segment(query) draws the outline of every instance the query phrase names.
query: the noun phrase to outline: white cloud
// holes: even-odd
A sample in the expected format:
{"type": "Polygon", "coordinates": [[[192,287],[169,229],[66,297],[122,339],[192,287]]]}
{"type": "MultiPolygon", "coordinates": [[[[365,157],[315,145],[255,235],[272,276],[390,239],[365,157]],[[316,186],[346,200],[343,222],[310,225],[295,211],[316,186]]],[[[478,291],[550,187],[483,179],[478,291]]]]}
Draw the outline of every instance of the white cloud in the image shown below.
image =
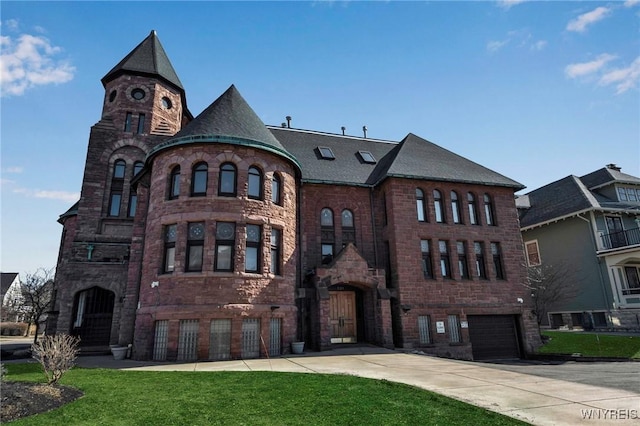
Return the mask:
{"type": "Polygon", "coordinates": [[[567,25],[566,29],[569,31],[580,32],[584,32],[588,26],[597,22],[607,17],[610,13],[612,9],[605,7],[599,7],[589,12],[585,13],[570,21],[567,25]]]}
{"type": "Polygon", "coordinates": [[[565,75],[570,78],[589,77],[596,77],[600,86],[615,86],[616,90],[616,94],[621,94],[640,85],[640,55],[630,65],[620,68],[615,68],[608,66],[612,60],[616,59],[616,56],[608,54],[601,54],[593,61],[568,65],[565,69],[565,75]]]}
{"type": "Polygon", "coordinates": [[[23,172],[23,167],[18,166],[14,166],[12,167],[8,167],[4,169],[4,173],[13,174],[18,174],[23,172]]]}
{"type": "Polygon", "coordinates": [[[613,84],[616,84],[616,93],[619,94],[623,93],[637,86],[640,81],[640,55],[628,67],[624,68],[614,69],[607,72],[600,78],[599,84],[606,86],[613,84]]]}
{"type": "Polygon", "coordinates": [[[497,2],[498,6],[504,9],[509,9],[514,6],[525,2],[529,0],[498,0],[497,2]]]}
{"type": "Polygon", "coordinates": [[[63,50],[59,47],[53,46],[45,37],[22,34],[15,40],[8,36],[0,36],[0,73],[1,97],[14,95],[18,96],[23,94],[28,89],[40,85],[65,83],[74,77],[75,68],[65,60],[57,60],[53,58],[63,50]]]}
{"type": "Polygon", "coordinates": [[[547,41],[545,40],[539,40],[539,41],[532,43],[530,47],[530,50],[536,51],[540,51],[544,49],[546,47],[547,43],[547,41]]]}
{"type": "Polygon", "coordinates": [[[616,58],[615,56],[606,53],[598,56],[595,60],[588,62],[571,64],[565,67],[565,75],[571,78],[575,78],[584,76],[595,73],[601,70],[607,63],[616,58]]]}
{"type": "Polygon", "coordinates": [[[12,192],[24,195],[29,198],[37,198],[50,199],[62,201],[71,203],[76,202],[80,198],[80,194],[77,192],[55,191],[41,190],[34,190],[23,188],[15,188],[12,192]]]}
{"type": "Polygon", "coordinates": [[[10,20],[6,20],[2,25],[2,26],[6,26],[8,30],[10,30],[14,31],[18,29],[19,24],[17,20],[13,19],[8,19],[10,20]]]}
{"type": "Polygon", "coordinates": [[[493,52],[495,52],[499,50],[509,43],[509,40],[504,40],[500,41],[492,41],[488,42],[486,47],[488,51],[493,52]]]}
{"type": "Polygon", "coordinates": [[[626,0],[624,3],[624,7],[631,8],[629,7],[633,7],[639,4],[640,4],[640,0],[626,0]]]}
{"type": "Polygon", "coordinates": [[[533,37],[529,30],[525,28],[526,29],[515,30],[509,31],[506,38],[502,40],[497,40],[489,41],[486,46],[487,51],[494,53],[500,50],[509,44],[511,44],[519,48],[527,48],[532,51],[539,51],[545,48],[548,42],[544,40],[532,41],[533,37]]]}

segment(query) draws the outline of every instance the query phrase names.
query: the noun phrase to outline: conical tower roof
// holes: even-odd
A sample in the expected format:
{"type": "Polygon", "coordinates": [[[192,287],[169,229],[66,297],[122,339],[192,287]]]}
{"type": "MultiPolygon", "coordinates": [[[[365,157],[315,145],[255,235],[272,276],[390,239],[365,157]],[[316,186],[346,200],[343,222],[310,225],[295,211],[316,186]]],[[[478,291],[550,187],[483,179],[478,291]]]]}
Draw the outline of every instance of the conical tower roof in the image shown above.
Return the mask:
{"type": "Polygon", "coordinates": [[[198,143],[222,143],[249,146],[271,152],[286,158],[291,161],[299,168],[298,162],[293,155],[288,152],[269,130],[241,95],[234,85],[231,85],[223,94],[172,138],[154,148],[148,157],[155,155],[159,151],[178,145],[198,143]]]}
{"type": "Polygon", "coordinates": [[[132,74],[159,77],[184,92],[183,86],[166,54],[166,53],[156,34],[155,30],[152,30],[150,34],[110,71],[101,80],[104,86],[110,81],[122,74],[132,74]]]}

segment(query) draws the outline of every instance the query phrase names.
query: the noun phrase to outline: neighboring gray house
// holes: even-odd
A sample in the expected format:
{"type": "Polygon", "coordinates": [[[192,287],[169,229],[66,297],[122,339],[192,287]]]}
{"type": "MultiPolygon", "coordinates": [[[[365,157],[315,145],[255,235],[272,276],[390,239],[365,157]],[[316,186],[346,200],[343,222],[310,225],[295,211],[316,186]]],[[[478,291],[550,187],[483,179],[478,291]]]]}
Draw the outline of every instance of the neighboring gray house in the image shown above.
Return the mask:
{"type": "Polygon", "coordinates": [[[4,273],[4,272],[0,274],[1,278],[0,283],[2,307],[1,312],[2,310],[1,321],[21,322],[24,318],[24,314],[20,313],[24,299],[22,295],[20,279],[18,273],[4,273]]]}
{"type": "Polygon", "coordinates": [[[564,277],[567,287],[574,286],[579,289],[577,295],[570,300],[551,307],[546,318],[542,318],[542,324],[556,328],[562,326],[570,327],[587,325],[599,328],[631,329],[640,330],[640,178],[623,173],[614,163],[581,177],[571,175],[521,196],[516,201],[519,210],[521,229],[529,266],[542,264],[555,265],[565,271],[564,277]]]}

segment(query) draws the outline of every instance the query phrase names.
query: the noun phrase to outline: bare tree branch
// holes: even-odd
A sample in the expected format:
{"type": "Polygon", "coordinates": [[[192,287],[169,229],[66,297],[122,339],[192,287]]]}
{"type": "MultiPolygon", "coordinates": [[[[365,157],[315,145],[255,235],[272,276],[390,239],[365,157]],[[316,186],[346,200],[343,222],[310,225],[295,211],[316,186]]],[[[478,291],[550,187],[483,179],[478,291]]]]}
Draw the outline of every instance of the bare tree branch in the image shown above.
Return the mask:
{"type": "Polygon", "coordinates": [[[571,279],[573,275],[573,270],[571,265],[564,262],[559,262],[555,263],[548,263],[527,267],[527,280],[525,287],[531,291],[531,295],[534,302],[534,307],[537,318],[538,326],[546,316],[552,306],[569,302],[579,294],[580,289],[575,279],[571,279]]]}
{"type": "Polygon", "coordinates": [[[34,324],[36,328],[34,339],[34,343],[37,342],[40,323],[45,319],[45,314],[49,311],[53,300],[54,276],[54,269],[39,268],[35,272],[26,274],[25,278],[21,283],[22,294],[24,301],[24,306],[23,310],[26,314],[27,321],[34,324]]]}

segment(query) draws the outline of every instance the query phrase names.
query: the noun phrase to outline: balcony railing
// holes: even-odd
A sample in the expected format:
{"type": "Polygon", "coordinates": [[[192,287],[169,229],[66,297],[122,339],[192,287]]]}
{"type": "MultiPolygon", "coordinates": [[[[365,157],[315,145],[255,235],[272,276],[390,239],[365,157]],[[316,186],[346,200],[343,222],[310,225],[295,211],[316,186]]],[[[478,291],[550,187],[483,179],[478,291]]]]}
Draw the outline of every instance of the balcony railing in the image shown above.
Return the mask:
{"type": "Polygon", "coordinates": [[[619,231],[615,232],[601,235],[603,249],[609,249],[618,248],[640,244],[640,228],[634,228],[629,230],[619,231]]]}

